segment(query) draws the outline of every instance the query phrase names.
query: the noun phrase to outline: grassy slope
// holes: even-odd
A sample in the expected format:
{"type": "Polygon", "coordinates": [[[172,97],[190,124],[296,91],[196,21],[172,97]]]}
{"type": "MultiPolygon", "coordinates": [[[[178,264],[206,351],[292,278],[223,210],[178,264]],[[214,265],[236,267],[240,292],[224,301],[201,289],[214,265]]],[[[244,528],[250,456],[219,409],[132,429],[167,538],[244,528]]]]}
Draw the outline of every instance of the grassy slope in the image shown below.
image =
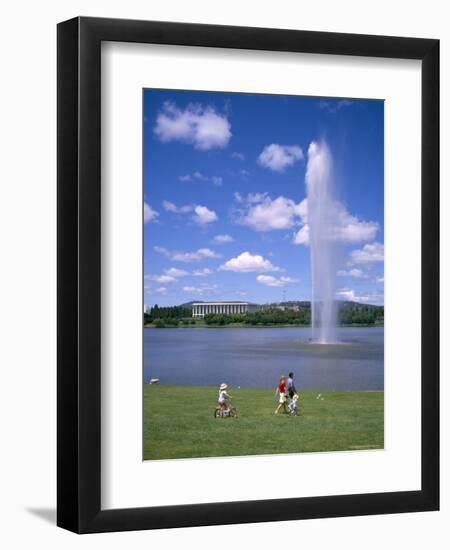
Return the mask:
{"type": "Polygon", "coordinates": [[[209,387],[144,385],[144,459],[154,459],[289,453],[384,448],[384,392],[322,392],[323,400],[316,399],[318,392],[301,392],[299,416],[273,415],[276,405],[273,390],[259,389],[230,389],[234,406],[238,409],[239,417],[214,419],[213,415],[218,390],[209,387]]]}

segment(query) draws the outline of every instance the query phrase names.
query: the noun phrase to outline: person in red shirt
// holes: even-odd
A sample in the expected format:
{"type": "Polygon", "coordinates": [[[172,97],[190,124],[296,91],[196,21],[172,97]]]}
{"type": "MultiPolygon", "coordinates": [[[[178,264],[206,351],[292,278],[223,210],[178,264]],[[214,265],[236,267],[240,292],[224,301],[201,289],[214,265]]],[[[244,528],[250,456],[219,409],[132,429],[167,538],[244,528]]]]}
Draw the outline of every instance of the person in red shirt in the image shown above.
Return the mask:
{"type": "Polygon", "coordinates": [[[287,413],[288,412],[286,404],[286,379],[284,375],[281,375],[279,381],[279,382],[276,388],[275,397],[279,394],[279,403],[276,410],[275,410],[274,414],[278,414],[279,411],[282,406],[285,413],[287,413]]]}

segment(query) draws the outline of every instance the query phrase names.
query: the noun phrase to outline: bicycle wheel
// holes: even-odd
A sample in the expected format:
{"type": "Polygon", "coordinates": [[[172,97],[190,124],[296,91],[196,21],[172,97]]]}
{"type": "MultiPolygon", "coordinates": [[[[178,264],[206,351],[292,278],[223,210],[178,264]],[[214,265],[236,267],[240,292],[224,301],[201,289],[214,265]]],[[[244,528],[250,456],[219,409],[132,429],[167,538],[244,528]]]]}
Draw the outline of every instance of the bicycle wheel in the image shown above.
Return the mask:
{"type": "Polygon", "coordinates": [[[214,412],[214,418],[222,417],[221,411],[219,407],[216,407],[215,411],[214,412]]]}
{"type": "Polygon", "coordinates": [[[231,409],[230,407],[230,416],[233,417],[237,417],[237,412],[236,408],[232,407],[231,409]]]}

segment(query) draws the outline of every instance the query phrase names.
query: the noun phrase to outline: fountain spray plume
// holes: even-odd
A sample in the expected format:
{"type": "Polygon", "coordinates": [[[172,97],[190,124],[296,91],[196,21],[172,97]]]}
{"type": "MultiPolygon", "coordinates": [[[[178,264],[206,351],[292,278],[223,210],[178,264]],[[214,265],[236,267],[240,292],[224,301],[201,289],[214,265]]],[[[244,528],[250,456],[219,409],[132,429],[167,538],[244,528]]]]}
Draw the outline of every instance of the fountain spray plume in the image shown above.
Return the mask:
{"type": "Polygon", "coordinates": [[[306,174],[306,185],[307,195],[311,274],[312,285],[311,312],[312,340],[324,344],[334,343],[338,340],[336,334],[337,312],[335,299],[338,256],[336,233],[337,223],[337,205],[334,195],[333,166],[332,156],[328,146],[325,141],[311,143],[308,150],[308,160],[306,174]]]}

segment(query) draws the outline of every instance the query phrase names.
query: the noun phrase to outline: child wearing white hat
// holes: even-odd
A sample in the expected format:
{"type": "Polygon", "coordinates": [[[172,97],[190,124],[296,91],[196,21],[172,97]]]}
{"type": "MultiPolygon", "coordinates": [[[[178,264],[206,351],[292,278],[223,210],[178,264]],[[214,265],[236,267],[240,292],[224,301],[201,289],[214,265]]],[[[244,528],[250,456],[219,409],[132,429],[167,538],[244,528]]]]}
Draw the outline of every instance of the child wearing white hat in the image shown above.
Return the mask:
{"type": "Polygon", "coordinates": [[[219,392],[218,403],[219,406],[222,411],[226,409],[227,405],[226,400],[232,398],[232,396],[227,393],[226,390],[229,386],[225,383],[222,383],[219,388],[219,392]]]}

